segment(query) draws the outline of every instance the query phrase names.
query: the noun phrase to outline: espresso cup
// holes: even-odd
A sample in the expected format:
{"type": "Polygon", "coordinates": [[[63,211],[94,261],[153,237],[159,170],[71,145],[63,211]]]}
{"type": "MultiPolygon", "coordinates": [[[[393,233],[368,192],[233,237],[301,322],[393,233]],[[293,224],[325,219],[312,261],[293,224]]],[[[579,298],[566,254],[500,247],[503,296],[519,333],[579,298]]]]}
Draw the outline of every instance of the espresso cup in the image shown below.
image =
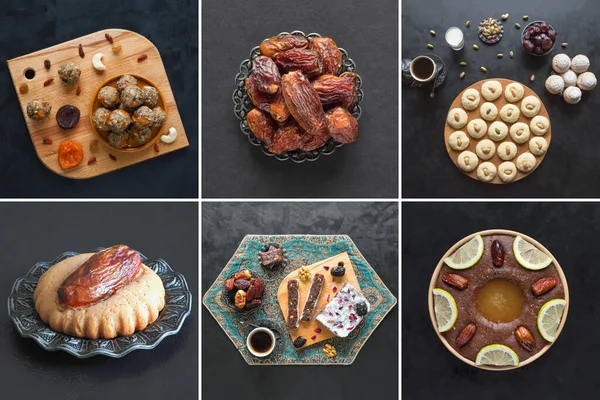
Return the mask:
{"type": "MultiPolygon", "coordinates": [[[[246,346],[249,352],[253,355],[257,357],[265,357],[271,354],[275,347],[276,343],[276,339],[274,333],[269,329],[264,327],[260,327],[252,330],[247,337],[246,346]],[[262,335],[266,334],[270,340],[270,345],[263,348],[263,346],[267,340],[263,340],[257,341],[257,336],[254,336],[258,334],[262,335]]],[[[263,339],[267,339],[266,335],[263,339]]]]}
{"type": "Polygon", "coordinates": [[[428,82],[432,80],[436,75],[437,70],[437,66],[434,60],[427,56],[418,56],[411,61],[410,68],[410,73],[413,78],[417,81],[422,82],[428,82]],[[428,72],[425,74],[424,72],[428,72]]]}

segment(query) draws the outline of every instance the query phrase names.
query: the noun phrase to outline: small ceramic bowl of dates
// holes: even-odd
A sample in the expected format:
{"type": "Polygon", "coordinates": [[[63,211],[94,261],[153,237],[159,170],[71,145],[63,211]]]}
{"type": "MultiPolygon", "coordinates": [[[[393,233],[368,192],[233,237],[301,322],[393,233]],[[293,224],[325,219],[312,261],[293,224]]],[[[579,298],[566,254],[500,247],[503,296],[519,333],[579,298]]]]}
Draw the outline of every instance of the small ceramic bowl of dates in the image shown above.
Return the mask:
{"type": "Polygon", "coordinates": [[[261,307],[264,293],[264,280],[248,269],[241,269],[231,276],[224,282],[223,289],[223,295],[228,306],[238,312],[245,312],[257,309],[261,307]]]}
{"type": "Polygon", "coordinates": [[[522,44],[525,51],[534,56],[544,56],[550,53],[553,49],[555,45],[557,37],[557,33],[551,25],[544,21],[533,21],[525,27],[522,33],[522,44]]]}

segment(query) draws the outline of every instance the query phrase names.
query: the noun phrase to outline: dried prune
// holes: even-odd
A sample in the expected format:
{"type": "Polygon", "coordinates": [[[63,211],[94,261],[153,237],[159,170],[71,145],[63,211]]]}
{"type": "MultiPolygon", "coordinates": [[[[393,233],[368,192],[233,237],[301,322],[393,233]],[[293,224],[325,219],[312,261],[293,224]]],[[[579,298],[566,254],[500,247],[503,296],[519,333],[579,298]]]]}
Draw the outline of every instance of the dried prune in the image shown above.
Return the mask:
{"type": "Polygon", "coordinates": [[[293,344],[295,348],[299,348],[303,347],[306,343],[307,341],[304,337],[300,336],[294,340],[293,344]]]}
{"type": "Polygon", "coordinates": [[[258,89],[264,93],[273,94],[279,89],[281,75],[276,65],[271,58],[263,56],[258,56],[253,61],[252,73],[258,89]]]}
{"type": "Polygon", "coordinates": [[[355,309],[358,316],[363,316],[367,314],[368,312],[368,305],[364,302],[362,302],[355,305],[355,309]]]}
{"type": "Polygon", "coordinates": [[[275,127],[272,120],[270,116],[265,113],[257,108],[250,111],[247,115],[247,122],[250,129],[255,136],[270,147],[272,140],[275,133],[275,127]]]}
{"type": "Polygon", "coordinates": [[[331,270],[331,275],[333,276],[340,277],[344,275],[346,271],[345,272],[345,267],[343,266],[338,265],[331,270]]]}
{"type": "Polygon", "coordinates": [[[329,38],[323,38],[315,37],[309,41],[309,44],[308,48],[318,53],[322,61],[322,74],[330,74],[334,75],[338,73],[340,69],[342,61],[342,55],[333,39],[329,38]]]}
{"type": "Polygon", "coordinates": [[[274,62],[282,73],[287,73],[293,71],[299,71],[308,77],[317,76],[322,73],[322,61],[318,53],[307,49],[295,48],[277,54],[273,58],[274,62]]]}
{"type": "Polygon", "coordinates": [[[58,124],[61,128],[66,129],[71,129],[76,126],[80,119],[80,111],[77,107],[70,105],[64,105],[57,111],[56,118],[58,124]]]}
{"type": "Polygon", "coordinates": [[[273,96],[271,96],[258,90],[258,89],[254,74],[250,74],[246,80],[245,85],[246,90],[253,104],[259,109],[268,113],[270,108],[270,103],[272,102],[273,96]]]}
{"type": "Polygon", "coordinates": [[[260,50],[261,54],[268,57],[272,57],[276,54],[293,48],[305,48],[308,44],[308,40],[304,36],[300,35],[282,34],[284,35],[280,35],[274,36],[262,42],[260,46],[260,50]]]}
{"type": "Polygon", "coordinates": [[[355,142],[358,138],[358,122],[344,107],[337,107],[329,111],[326,114],[327,127],[332,137],[339,143],[350,143],[355,142]]]}
{"type": "Polygon", "coordinates": [[[284,75],[282,78],[282,91],[288,110],[302,128],[308,133],[312,135],[327,135],[327,127],[323,107],[320,101],[319,96],[307,78],[301,72],[295,71],[284,75]]]}
{"type": "Polygon", "coordinates": [[[331,75],[323,75],[313,81],[313,86],[318,94],[322,104],[326,106],[331,105],[341,106],[345,108],[350,108],[356,103],[358,94],[357,87],[358,78],[356,74],[352,72],[346,72],[338,77],[331,75]]]}
{"type": "Polygon", "coordinates": [[[272,101],[269,107],[269,110],[272,118],[280,124],[285,122],[289,118],[290,114],[284,99],[281,89],[279,89],[272,97],[272,101]]]}
{"type": "Polygon", "coordinates": [[[307,133],[294,121],[292,121],[280,127],[279,127],[275,133],[271,146],[269,146],[269,150],[271,153],[278,154],[299,149],[308,137],[307,133]]]}
{"type": "Polygon", "coordinates": [[[324,135],[310,135],[309,139],[301,146],[301,150],[306,151],[312,151],[317,149],[323,146],[323,145],[332,137],[328,134],[324,135]]]}

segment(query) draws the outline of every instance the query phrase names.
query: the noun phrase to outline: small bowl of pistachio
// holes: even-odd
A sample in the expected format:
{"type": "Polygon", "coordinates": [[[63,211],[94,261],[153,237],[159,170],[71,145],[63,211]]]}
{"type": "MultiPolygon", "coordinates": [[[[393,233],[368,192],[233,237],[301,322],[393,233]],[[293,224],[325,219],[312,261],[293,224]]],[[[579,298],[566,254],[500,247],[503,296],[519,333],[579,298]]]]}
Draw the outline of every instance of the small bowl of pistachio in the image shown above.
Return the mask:
{"type": "Polygon", "coordinates": [[[502,39],[504,33],[503,26],[502,22],[495,18],[490,17],[485,19],[480,22],[478,29],[478,36],[481,41],[487,44],[494,44],[498,42],[502,39]]]}

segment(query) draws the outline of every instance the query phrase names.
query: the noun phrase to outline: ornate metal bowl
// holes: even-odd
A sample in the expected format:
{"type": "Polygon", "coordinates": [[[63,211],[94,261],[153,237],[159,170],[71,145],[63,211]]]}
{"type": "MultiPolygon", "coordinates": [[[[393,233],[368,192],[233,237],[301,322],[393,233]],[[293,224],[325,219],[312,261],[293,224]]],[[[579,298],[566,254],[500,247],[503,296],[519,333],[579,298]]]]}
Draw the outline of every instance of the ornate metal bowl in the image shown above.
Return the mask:
{"type": "MultiPolygon", "coordinates": [[[[185,278],[179,273],[174,272],[168,264],[162,259],[150,260],[139,252],[143,263],[154,271],[161,279],[165,288],[165,306],[156,321],[144,329],[129,336],[95,340],[73,337],[54,331],[40,319],[34,307],[33,296],[39,277],[53,265],[65,259],[80,254],[75,252],[64,252],[51,262],[39,262],[23,277],[16,280],[8,300],[8,312],[21,336],[34,339],[40,346],[49,351],[65,351],[79,358],[86,358],[96,355],[103,355],[119,359],[132,351],[142,349],[146,350],[155,348],[165,337],[178,333],[181,328],[186,317],[190,314],[192,305],[192,294],[188,288],[185,278]]],[[[91,251],[97,252],[105,248],[98,248],[91,251]]]]}
{"type": "MultiPolygon", "coordinates": [[[[247,113],[252,109],[255,108],[245,89],[245,82],[252,69],[252,60],[261,54],[258,45],[251,50],[249,59],[245,59],[240,65],[240,71],[235,78],[235,84],[236,88],[233,93],[234,113],[240,121],[240,128],[243,134],[247,136],[250,143],[255,146],[259,146],[265,155],[272,156],[281,161],[290,160],[299,163],[306,161],[315,161],[322,155],[329,155],[333,153],[335,149],[342,146],[342,144],[331,139],[318,149],[311,151],[305,151],[299,150],[277,154],[272,153],[268,150],[268,146],[254,136],[249,127],[246,120],[247,113]]],[[[343,48],[339,48],[342,55],[342,65],[340,70],[340,74],[344,72],[356,72],[356,67],[355,62],[351,59],[343,48]]],[[[360,104],[363,98],[362,83],[362,79],[358,75],[358,99],[356,105],[349,111],[358,121],[362,112],[360,104]]],[[[315,37],[322,37],[317,33],[304,34],[304,32],[296,30],[290,33],[292,34],[305,36],[309,40],[315,37]]],[[[291,34],[288,32],[281,32],[280,35],[285,34],[291,34]]]]}

